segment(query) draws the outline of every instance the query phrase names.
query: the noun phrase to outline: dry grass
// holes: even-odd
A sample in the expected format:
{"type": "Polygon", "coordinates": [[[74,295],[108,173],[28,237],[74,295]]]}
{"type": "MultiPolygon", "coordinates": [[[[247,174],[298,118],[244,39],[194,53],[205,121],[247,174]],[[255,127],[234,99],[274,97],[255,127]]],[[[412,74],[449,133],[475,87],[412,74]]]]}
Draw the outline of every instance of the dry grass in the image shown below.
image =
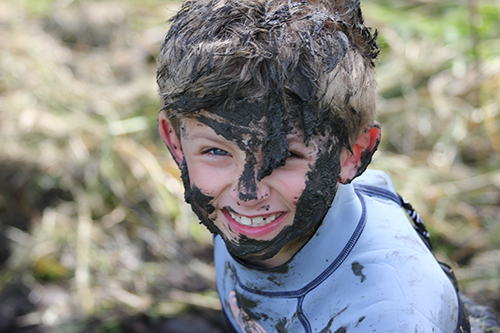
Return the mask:
{"type": "MultiPolygon", "coordinates": [[[[146,1],[116,1],[26,0],[0,3],[0,223],[0,329],[40,326],[41,330],[69,332],[92,331],[121,331],[119,324],[125,317],[143,314],[150,318],[175,316],[194,309],[218,309],[211,255],[211,237],[197,222],[184,202],[177,169],[156,134],[157,99],[155,81],[155,57],[167,27],[165,22],[179,4],[174,2],[146,1]]],[[[399,192],[410,199],[429,225],[437,247],[437,255],[455,264],[465,292],[478,300],[500,309],[499,227],[500,179],[500,93],[500,5],[499,1],[437,2],[364,1],[368,24],[378,28],[383,52],[378,67],[380,91],[379,119],[383,126],[384,141],[373,166],[389,171],[399,192]]]]}

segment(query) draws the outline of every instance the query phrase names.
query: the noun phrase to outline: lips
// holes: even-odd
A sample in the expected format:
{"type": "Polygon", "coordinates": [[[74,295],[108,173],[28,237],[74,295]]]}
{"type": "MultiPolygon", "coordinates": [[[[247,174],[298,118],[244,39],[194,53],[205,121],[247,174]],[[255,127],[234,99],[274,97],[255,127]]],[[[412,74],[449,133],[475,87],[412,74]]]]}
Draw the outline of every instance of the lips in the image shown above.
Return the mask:
{"type": "Polygon", "coordinates": [[[223,209],[222,212],[232,229],[239,233],[252,238],[257,238],[265,236],[271,233],[280,227],[281,224],[289,213],[282,212],[261,216],[249,217],[233,213],[223,209]]]}
{"type": "Polygon", "coordinates": [[[272,214],[265,217],[260,216],[258,217],[248,217],[230,212],[229,211],[230,216],[237,222],[246,226],[250,226],[254,227],[263,226],[267,224],[271,223],[277,219],[275,218],[277,218],[283,214],[283,212],[272,214]]]}

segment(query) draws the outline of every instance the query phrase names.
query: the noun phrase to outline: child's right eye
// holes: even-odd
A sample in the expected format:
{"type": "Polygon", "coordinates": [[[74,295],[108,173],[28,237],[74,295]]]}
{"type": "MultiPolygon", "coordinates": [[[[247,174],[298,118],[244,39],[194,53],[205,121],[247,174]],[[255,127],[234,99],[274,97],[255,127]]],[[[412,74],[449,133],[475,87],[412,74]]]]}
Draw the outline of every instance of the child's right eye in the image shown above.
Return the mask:
{"type": "Polygon", "coordinates": [[[207,150],[206,149],[205,153],[211,154],[219,156],[225,156],[230,155],[227,151],[217,148],[212,148],[207,150]]]}
{"type": "Polygon", "coordinates": [[[300,158],[300,159],[304,158],[304,155],[302,153],[293,151],[290,151],[290,157],[295,158],[300,158]]]}

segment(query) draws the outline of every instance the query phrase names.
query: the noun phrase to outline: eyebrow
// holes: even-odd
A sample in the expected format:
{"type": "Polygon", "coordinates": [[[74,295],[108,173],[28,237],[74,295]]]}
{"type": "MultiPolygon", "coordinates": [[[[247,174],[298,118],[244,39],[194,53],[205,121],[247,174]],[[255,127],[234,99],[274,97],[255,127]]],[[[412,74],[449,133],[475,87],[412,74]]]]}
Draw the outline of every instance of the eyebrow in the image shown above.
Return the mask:
{"type": "MultiPolygon", "coordinates": [[[[214,142],[219,144],[236,143],[232,141],[225,138],[220,134],[218,134],[213,128],[209,128],[213,131],[213,133],[209,131],[205,132],[205,131],[200,132],[198,131],[194,133],[189,135],[189,138],[194,139],[203,139],[214,142]]],[[[304,144],[304,137],[303,133],[288,133],[286,137],[287,141],[291,144],[296,143],[300,143],[304,144]]]]}
{"type": "Polygon", "coordinates": [[[220,135],[216,133],[214,135],[210,133],[198,133],[200,132],[192,134],[191,134],[187,137],[190,139],[203,139],[222,144],[229,142],[231,142],[220,135]]]}
{"type": "Polygon", "coordinates": [[[290,134],[285,138],[291,143],[297,142],[302,143],[304,143],[304,136],[301,134],[290,134]]]}

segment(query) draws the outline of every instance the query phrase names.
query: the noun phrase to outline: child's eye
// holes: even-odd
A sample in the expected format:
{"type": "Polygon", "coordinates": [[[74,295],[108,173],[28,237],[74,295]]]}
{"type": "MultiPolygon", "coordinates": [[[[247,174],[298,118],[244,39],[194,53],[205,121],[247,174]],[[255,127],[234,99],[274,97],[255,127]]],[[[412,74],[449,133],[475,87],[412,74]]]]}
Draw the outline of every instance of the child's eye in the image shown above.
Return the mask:
{"type": "Polygon", "coordinates": [[[217,148],[212,148],[205,151],[205,153],[206,153],[219,156],[225,156],[230,155],[227,151],[217,148]]]}
{"type": "Polygon", "coordinates": [[[304,155],[301,153],[294,151],[290,151],[291,156],[289,157],[294,158],[304,158],[304,155]]]}

